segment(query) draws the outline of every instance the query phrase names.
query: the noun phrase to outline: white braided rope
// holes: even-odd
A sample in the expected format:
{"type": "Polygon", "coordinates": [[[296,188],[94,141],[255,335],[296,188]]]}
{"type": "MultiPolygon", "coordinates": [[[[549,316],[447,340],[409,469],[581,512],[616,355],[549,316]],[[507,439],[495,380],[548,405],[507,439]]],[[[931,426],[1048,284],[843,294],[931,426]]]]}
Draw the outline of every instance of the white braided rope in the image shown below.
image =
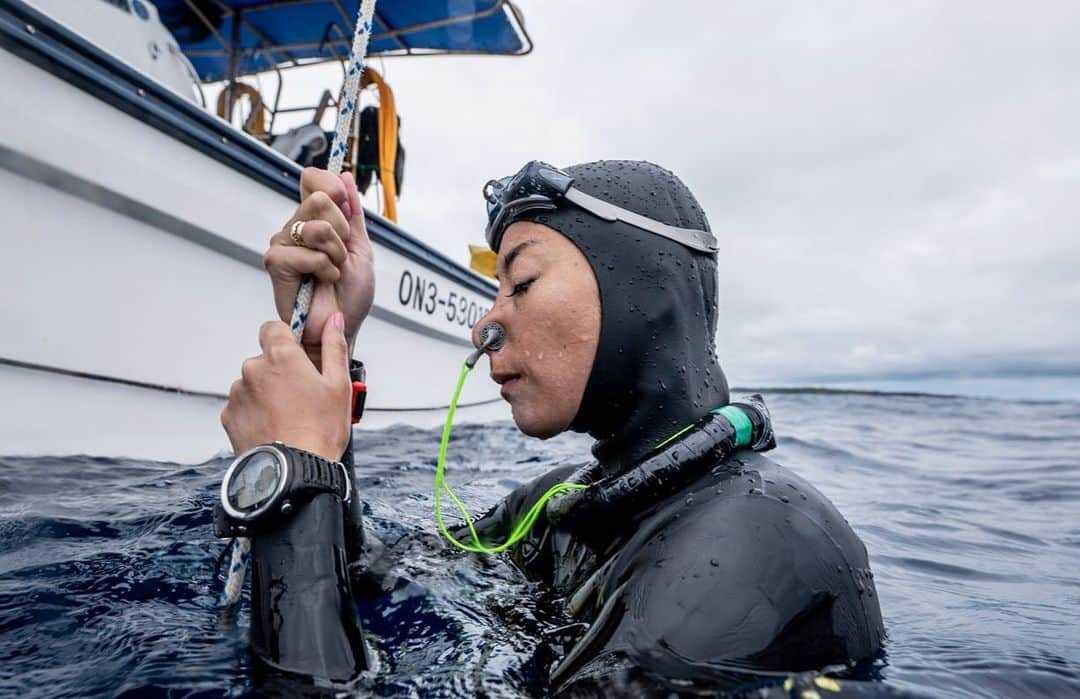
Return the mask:
{"type": "MultiPolygon", "coordinates": [[[[375,0],[362,0],[353,41],[346,77],[340,100],[334,138],[331,146],[327,169],[335,175],[340,173],[347,150],[348,133],[357,105],[361,79],[368,45],[373,26],[375,0]]],[[[313,277],[307,275],[301,282],[294,305],[290,325],[295,339],[299,342],[302,336],[313,295],[314,283],[313,277]]]]}
{"type": "Polygon", "coordinates": [[[237,538],[233,545],[229,571],[224,593],[226,605],[236,604],[240,597],[246,573],[246,568],[250,555],[251,543],[249,538],[237,538]]]}
{"type": "MultiPolygon", "coordinates": [[[[373,26],[375,0],[361,0],[345,82],[342,93],[327,169],[334,174],[340,174],[347,150],[348,132],[355,113],[368,45],[373,26]]],[[[225,605],[233,605],[239,600],[243,586],[251,547],[250,538],[236,538],[233,548],[225,590],[225,605]]],[[[295,340],[300,343],[311,304],[314,287],[314,278],[309,275],[302,279],[294,304],[290,327],[295,340]]]]}
{"type": "Polygon", "coordinates": [[[350,64],[347,70],[336,126],[327,169],[334,174],[340,173],[347,148],[348,131],[356,108],[362,74],[369,41],[373,26],[375,0],[362,0],[353,41],[350,58],[350,64]]]}

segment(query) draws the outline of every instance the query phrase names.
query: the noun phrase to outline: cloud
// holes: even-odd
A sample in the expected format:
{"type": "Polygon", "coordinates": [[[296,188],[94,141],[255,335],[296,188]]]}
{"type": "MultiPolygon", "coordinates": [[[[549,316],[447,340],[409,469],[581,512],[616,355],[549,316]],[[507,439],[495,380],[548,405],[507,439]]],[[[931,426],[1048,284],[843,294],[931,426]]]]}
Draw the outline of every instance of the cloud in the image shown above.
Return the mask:
{"type": "MultiPolygon", "coordinates": [[[[386,72],[397,93],[408,157],[400,220],[408,230],[459,260],[466,261],[465,243],[482,240],[481,184],[535,158],[566,164],[601,158],[643,158],[679,173],[699,197],[723,246],[720,352],[734,383],[783,382],[825,375],[937,370],[971,361],[1006,366],[1016,357],[1080,356],[1080,128],[1080,45],[1074,40],[1080,6],[1070,3],[731,3],[561,2],[521,1],[537,50],[526,58],[422,58],[385,61],[386,72]]],[[[333,69],[310,69],[301,80],[333,84],[338,78],[333,69]]]]}

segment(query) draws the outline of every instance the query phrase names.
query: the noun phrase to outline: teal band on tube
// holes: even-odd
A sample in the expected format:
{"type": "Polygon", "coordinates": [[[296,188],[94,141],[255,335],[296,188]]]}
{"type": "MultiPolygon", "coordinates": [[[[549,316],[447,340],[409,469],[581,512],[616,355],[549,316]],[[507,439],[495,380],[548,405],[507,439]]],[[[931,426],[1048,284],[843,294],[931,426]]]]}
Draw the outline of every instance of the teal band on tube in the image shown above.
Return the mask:
{"type": "Polygon", "coordinates": [[[715,414],[723,416],[731,423],[735,430],[736,434],[736,447],[748,446],[752,435],[753,426],[750,419],[743,410],[733,405],[729,405],[712,411],[715,414]]]}

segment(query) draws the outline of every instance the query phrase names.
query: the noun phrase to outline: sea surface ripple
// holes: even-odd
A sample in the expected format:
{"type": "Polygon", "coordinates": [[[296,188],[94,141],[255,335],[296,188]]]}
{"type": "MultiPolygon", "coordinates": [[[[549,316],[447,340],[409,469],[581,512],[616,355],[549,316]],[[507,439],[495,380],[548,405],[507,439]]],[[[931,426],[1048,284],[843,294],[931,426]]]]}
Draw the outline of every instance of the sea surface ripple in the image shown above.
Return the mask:
{"type": "MultiPolygon", "coordinates": [[[[889,688],[942,697],[1080,696],[1080,402],[1017,402],[910,395],[791,391],[767,394],[780,440],[771,457],[802,474],[833,500],[863,539],[870,555],[889,637],[873,674],[889,688]]],[[[190,466],[77,456],[41,458],[0,457],[0,695],[66,697],[173,695],[240,696],[252,693],[252,665],[246,650],[246,610],[231,618],[218,610],[222,584],[212,567],[223,545],[212,537],[210,512],[227,458],[190,466]]],[[[455,554],[439,545],[430,511],[438,431],[397,427],[356,434],[358,477],[370,529],[385,541],[408,535],[418,541],[402,570],[404,583],[385,599],[360,604],[365,628],[375,639],[383,670],[356,691],[387,696],[529,696],[542,693],[538,636],[562,621],[558,605],[503,561],[455,554]]],[[[495,502],[502,493],[552,467],[588,459],[588,440],[575,434],[544,442],[522,437],[508,424],[456,427],[448,464],[449,480],[477,513],[495,502]]]]}

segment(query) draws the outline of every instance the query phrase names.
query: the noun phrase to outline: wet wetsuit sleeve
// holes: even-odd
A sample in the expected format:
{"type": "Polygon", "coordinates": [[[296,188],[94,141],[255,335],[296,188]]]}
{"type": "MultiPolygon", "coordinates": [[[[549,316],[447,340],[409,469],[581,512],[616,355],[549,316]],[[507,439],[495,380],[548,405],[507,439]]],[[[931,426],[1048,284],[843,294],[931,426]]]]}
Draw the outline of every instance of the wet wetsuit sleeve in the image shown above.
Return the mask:
{"type": "MultiPolygon", "coordinates": [[[[270,668],[269,674],[276,675],[277,671],[335,681],[349,681],[370,664],[363,641],[361,627],[350,592],[346,568],[354,533],[351,529],[352,516],[349,506],[335,493],[322,492],[309,499],[296,501],[293,511],[275,525],[257,533],[251,538],[251,607],[250,646],[261,668],[270,668]]],[[[342,454],[342,466],[351,471],[351,450],[342,454]]]]}
{"type": "Polygon", "coordinates": [[[696,512],[683,512],[654,531],[641,531],[626,544],[629,554],[617,562],[596,603],[601,608],[592,627],[556,673],[560,681],[573,681],[573,677],[596,676],[597,668],[627,666],[668,677],[699,677],[714,671],[721,677],[733,670],[805,670],[864,656],[879,643],[880,625],[867,617],[847,552],[817,520],[795,507],[765,496],[746,496],[704,505],[696,512]]]}

